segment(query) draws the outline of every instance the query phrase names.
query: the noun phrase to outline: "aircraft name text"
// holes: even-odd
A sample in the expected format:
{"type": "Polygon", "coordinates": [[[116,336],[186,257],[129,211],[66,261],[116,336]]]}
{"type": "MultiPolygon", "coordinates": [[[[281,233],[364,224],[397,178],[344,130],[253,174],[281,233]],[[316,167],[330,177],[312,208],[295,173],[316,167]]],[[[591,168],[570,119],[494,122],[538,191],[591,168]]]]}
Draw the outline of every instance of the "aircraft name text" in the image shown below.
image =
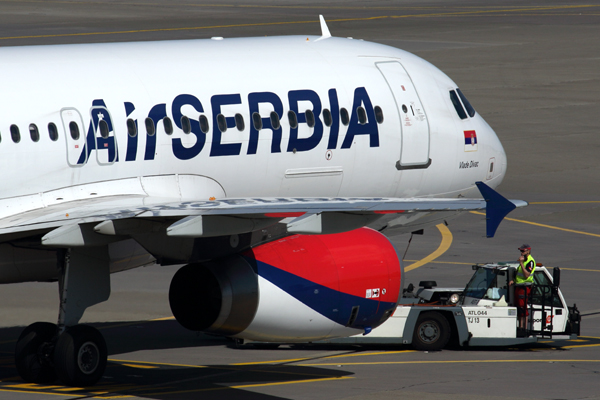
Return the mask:
{"type": "Polygon", "coordinates": [[[469,161],[464,161],[459,162],[459,169],[465,169],[474,168],[478,168],[479,166],[479,161],[476,161],[473,160],[469,161]]]}

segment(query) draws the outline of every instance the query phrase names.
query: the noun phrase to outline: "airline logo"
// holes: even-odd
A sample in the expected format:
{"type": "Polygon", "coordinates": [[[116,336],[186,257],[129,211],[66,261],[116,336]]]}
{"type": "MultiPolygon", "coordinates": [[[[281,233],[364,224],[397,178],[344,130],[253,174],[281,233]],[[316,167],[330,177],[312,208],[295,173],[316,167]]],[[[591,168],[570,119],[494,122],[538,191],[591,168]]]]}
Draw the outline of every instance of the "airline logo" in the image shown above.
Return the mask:
{"type": "Polygon", "coordinates": [[[80,150],[76,164],[86,164],[94,151],[98,153],[96,158],[112,163],[121,161],[154,160],[157,154],[157,135],[153,133],[145,135],[146,124],[156,128],[168,117],[176,127],[182,130],[184,111],[193,109],[210,120],[210,131],[203,131],[196,117],[189,116],[189,133],[194,137],[193,144],[185,143],[176,135],[169,140],[173,155],[179,160],[191,160],[203,152],[210,157],[235,156],[256,154],[258,146],[268,146],[271,153],[312,151],[326,138],[328,150],[339,149],[350,149],[358,135],[368,136],[369,147],[379,147],[379,132],[372,103],[366,89],[358,86],[354,92],[351,110],[363,107],[367,115],[367,122],[360,123],[356,112],[351,112],[347,126],[340,123],[340,106],[336,88],[329,89],[327,99],[322,99],[314,90],[305,89],[288,91],[286,100],[272,92],[252,92],[245,97],[240,94],[215,94],[203,102],[193,94],[178,94],[170,104],[164,103],[154,105],[147,111],[138,111],[132,102],[125,102],[125,117],[130,119],[138,131],[137,135],[129,134],[125,143],[117,143],[107,106],[102,99],[93,100],[92,108],[97,110],[92,116],[83,146],[77,144],[73,147],[80,150]],[[246,146],[243,140],[232,141],[227,139],[227,128],[236,129],[236,116],[226,108],[238,106],[248,107],[247,113],[243,116],[246,121],[248,136],[246,146]],[[260,116],[261,128],[257,129],[253,121],[260,108],[277,112],[278,119],[274,122],[269,113],[260,116]],[[288,115],[286,108],[294,115],[294,123],[287,123],[288,115]],[[327,108],[331,118],[325,119],[323,112],[327,108]],[[223,118],[225,127],[219,127],[219,118],[223,118]]]}
{"type": "Polygon", "coordinates": [[[464,131],[465,148],[464,149],[465,152],[476,151],[477,151],[477,138],[476,131],[474,130],[473,130],[464,131]]]}

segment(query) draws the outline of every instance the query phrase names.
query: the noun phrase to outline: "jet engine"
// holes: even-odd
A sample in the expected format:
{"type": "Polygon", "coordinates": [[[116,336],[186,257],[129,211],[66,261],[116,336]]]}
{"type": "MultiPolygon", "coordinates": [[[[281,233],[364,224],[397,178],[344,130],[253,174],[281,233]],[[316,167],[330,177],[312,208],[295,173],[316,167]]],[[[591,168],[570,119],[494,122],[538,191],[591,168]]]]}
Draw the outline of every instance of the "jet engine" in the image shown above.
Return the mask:
{"type": "Polygon", "coordinates": [[[187,329],[250,340],[296,342],[346,336],[369,331],[381,324],[394,312],[401,290],[401,268],[399,258],[394,247],[383,234],[368,228],[363,228],[348,232],[328,235],[294,235],[263,244],[243,253],[210,262],[189,264],[181,268],[175,275],[171,283],[169,295],[171,309],[178,322],[187,329]]]}

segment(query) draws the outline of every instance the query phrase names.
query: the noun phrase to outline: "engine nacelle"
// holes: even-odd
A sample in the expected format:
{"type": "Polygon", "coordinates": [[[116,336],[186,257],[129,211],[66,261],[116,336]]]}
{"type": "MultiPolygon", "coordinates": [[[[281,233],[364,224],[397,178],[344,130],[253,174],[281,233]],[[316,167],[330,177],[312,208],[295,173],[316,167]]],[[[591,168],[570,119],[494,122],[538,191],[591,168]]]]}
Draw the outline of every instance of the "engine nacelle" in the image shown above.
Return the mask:
{"type": "Polygon", "coordinates": [[[293,235],[257,247],[241,254],[212,262],[186,265],[175,274],[171,284],[169,298],[172,311],[177,320],[188,329],[253,340],[296,342],[354,335],[375,328],[385,321],[394,312],[401,290],[401,267],[395,248],[384,235],[367,227],[348,232],[329,235],[293,235]]]}

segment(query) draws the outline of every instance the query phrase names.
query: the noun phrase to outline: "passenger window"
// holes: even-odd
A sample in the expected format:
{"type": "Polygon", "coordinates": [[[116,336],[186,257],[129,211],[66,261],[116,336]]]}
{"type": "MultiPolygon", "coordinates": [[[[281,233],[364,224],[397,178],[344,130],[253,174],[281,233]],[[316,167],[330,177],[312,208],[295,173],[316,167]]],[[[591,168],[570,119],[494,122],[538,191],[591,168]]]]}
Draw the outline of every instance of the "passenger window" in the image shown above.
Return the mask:
{"type": "Polygon", "coordinates": [[[223,132],[223,133],[227,131],[227,124],[225,116],[222,114],[218,114],[217,117],[217,124],[220,131],[223,132]]]}
{"type": "Polygon", "coordinates": [[[69,126],[70,134],[73,140],[78,140],[80,137],[80,133],[78,124],[74,121],[69,122],[69,126]]]}
{"type": "Polygon", "coordinates": [[[323,111],[323,119],[326,126],[329,127],[332,125],[332,115],[330,111],[331,110],[325,109],[323,111]]]}
{"type": "Polygon", "coordinates": [[[280,128],[280,122],[279,115],[274,111],[270,113],[270,117],[271,125],[274,130],[276,130],[280,128]]]}
{"type": "Polygon", "coordinates": [[[186,116],[182,116],[180,121],[181,123],[182,129],[185,134],[189,134],[191,131],[191,123],[188,117],[186,116]]]}
{"type": "Polygon", "coordinates": [[[341,108],[340,111],[340,115],[342,124],[345,126],[347,126],[348,125],[350,120],[348,111],[344,108],[341,108]]]}
{"type": "Polygon", "coordinates": [[[242,131],[245,129],[245,125],[243,116],[240,114],[238,113],[234,115],[236,127],[239,130],[237,131],[242,131]]]}
{"type": "Polygon", "coordinates": [[[134,120],[130,118],[129,117],[126,122],[128,134],[130,137],[134,137],[137,136],[137,128],[134,120]]]}
{"type": "Polygon", "coordinates": [[[33,142],[38,142],[40,138],[39,132],[37,126],[34,124],[30,124],[29,127],[30,135],[33,142]]]}
{"type": "Polygon", "coordinates": [[[376,122],[380,124],[383,123],[384,119],[383,114],[381,107],[377,106],[374,109],[376,122]]]}
{"type": "Polygon", "coordinates": [[[201,131],[206,134],[209,130],[209,123],[207,118],[205,115],[201,115],[199,119],[200,127],[201,131]]]}
{"type": "Polygon", "coordinates": [[[49,136],[52,141],[57,141],[58,139],[58,130],[55,124],[51,122],[51,123],[48,124],[48,130],[49,136]]]}
{"type": "Polygon", "coordinates": [[[290,110],[288,113],[288,118],[290,126],[292,129],[296,129],[298,126],[297,117],[294,111],[290,110]]]}
{"type": "Polygon", "coordinates": [[[462,102],[466,109],[468,114],[470,117],[474,117],[475,115],[475,110],[467,99],[463,94],[460,89],[457,88],[456,90],[462,102]]]}
{"type": "Polygon", "coordinates": [[[256,130],[261,130],[263,126],[262,121],[262,119],[259,113],[258,112],[254,112],[252,115],[253,125],[256,130]]]}
{"type": "Polygon", "coordinates": [[[450,94],[450,98],[457,113],[461,120],[467,119],[467,115],[459,100],[457,95],[455,91],[451,89],[450,94]]]}
{"type": "Polygon", "coordinates": [[[357,108],[357,113],[359,124],[364,125],[365,125],[367,121],[367,117],[365,109],[362,106],[357,108]]]}
{"type": "Polygon", "coordinates": [[[108,138],[109,136],[109,128],[107,122],[104,120],[100,120],[99,123],[99,127],[101,136],[104,138],[108,138]]]}
{"type": "Polygon", "coordinates": [[[14,125],[11,125],[10,127],[11,137],[14,143],[19,143],[20,141],[20,132],[18,126],[14,125]]]}
{"type": "Polygon", "coordinates": [[[309,127],[312,128],[315,126],[315,117],[313,112],[311,111],[313,110],[306,110],[305,113],[306,122],[309,127]]]}
{"type": "Polygon", "coordinates": [[[165,131],[168,135],[171,135],[173,132],[173,125],[171,119],[168,117],[164,117],[163,120],[163,124],[165,131]]]}
{"type": "Polygon", "coordinates": [[[148,137],[149,136],[154,136],[155,134],[155,126],[154,122],[152,118],[149,117],[145,119],[145,125],[148,137]]]}

